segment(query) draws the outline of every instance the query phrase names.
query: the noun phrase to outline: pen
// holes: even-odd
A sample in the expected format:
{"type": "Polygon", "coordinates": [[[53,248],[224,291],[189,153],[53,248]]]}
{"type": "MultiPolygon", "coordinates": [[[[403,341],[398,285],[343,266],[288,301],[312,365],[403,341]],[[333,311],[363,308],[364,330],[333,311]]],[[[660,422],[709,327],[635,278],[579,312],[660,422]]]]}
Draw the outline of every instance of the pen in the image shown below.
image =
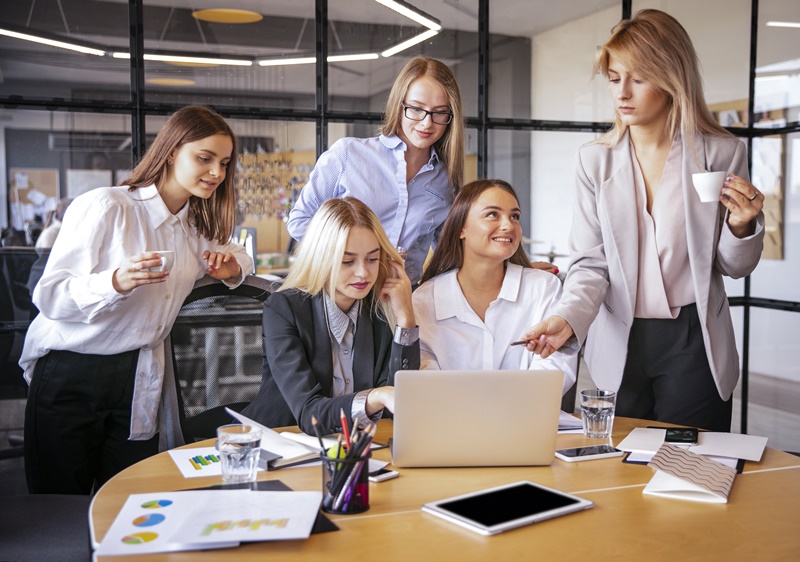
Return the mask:
{"type": "Polygon", "coordinates": [[[521,340],[519,341],[515,341],[510,343],[509,345],[512,346],[522,345],[526,345],[532,341],[533,340],[521,340]]]}

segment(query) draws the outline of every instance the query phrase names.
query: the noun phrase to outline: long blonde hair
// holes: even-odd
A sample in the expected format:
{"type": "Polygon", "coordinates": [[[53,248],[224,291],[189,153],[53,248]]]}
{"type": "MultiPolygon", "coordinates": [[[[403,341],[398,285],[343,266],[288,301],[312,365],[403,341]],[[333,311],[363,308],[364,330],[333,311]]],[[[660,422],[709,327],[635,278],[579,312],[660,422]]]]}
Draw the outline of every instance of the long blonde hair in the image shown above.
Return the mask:
{"type": "MultiPolygon", "coordinates": [[[[696,133],[724,136],[733,136],[714,120],[703,96],[703,84],[698,57],[688,33],[675,18],[659,10],[646,9],[638,12],[629,20],[622,20],[613,28],[611,37],[598,48],[593,70],[607,78],[609,59],[612,55],[667,97],[669,111],[666,127],[671,139],[679,129],[692,148],[696,133]]],[[[610,148],[616,146],[625,134],[628,128],[616,114],[613,128],[597,141],[610,148]]]]}
{"type": "Polygon", "coordinates": [[[227,135],[231,140],[233,147],[225,178],[208,200],[193,196],[189,198],[190,220],[202,236],[223,245],[228,243],[235,227],[235,178],[237,159],[237,144],[236,137],[228,123],[217,113],[209,107],[195,105],[183,107],[170,116],[143,157],[131,173],[131,175],[120,184],[128,186],[131,191],[154,184],[160,189],[167,174],[167,165],[170,155],[180,146],[218,134],[227,135]]]}
{"type": "Polygon", "coordinates": [[[284,282],[279,290],[296,289],[315,296],[325,289],[333,295],[350,233],[354,228],[363,228],[372,232],[378,240],[380,248],[380,266],[376,281],[367,299],[372,309],[377,309],[390,326],[394,326],[396,322],[389,302],[382,302],[379,296],[387,275],[387,257],[398,263],[402,263],[401,257],[386,235],[379,220],[372,210],[359,200],[352,197],[328,199],[316,212],[310,222],[306,233],[295,251],[295,259],[284,282]]]}
{"type": "Polygon", "coordinates": [[[429,77],[441,85],[447,97],[449,106],[453,116],[443,135],[433,146],[447,170],[450,183],[454,194],[458,192],[463,182],[464,166],[464,118],[460,91],[456,78],[448,66],[435,59],[419,56],[410,60],[399,73],[392,87],[388,98],[381,132],[387,136],[397,134],[401,129],[403,110],[401,105],[412,83],[421,77],[429,77]]]}

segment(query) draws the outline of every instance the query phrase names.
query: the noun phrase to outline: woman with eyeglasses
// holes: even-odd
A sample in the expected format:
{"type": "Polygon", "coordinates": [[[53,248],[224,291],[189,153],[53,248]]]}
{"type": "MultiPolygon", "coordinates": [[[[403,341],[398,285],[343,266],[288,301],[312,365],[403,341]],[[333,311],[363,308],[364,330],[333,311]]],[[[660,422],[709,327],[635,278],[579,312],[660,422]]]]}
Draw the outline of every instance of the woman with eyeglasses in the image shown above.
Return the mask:
{"type": "Polygon", "coordinates": [[[407,63],[396,78],[389,95],[380,136],[368,138],[345,137],[334,143],[328,151],[321,155],[289,216],[287,227],[291,236],[299,241],[304,237],[312,217],[327,199],[351,196],[360,199],[376,213],[392,245],[406,250],[405,269],[413,285],[419,281],[427,254],[463,180],[464,156],[464,123],[460,90],[453,72],[444,63],[425,57],[416,57],[407,63]]]}

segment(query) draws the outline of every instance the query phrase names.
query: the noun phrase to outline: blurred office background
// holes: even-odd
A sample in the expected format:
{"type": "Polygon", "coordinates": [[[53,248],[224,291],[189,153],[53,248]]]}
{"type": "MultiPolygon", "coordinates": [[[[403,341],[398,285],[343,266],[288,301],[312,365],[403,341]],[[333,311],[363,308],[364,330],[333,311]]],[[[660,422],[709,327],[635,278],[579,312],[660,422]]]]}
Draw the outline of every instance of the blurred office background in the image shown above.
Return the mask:
{"type": "MultiPolygon", "coordinates": [[[[737,392],[733,430],[768,436],[770,447],[800,452],[800,210],[800,4],[795,0],[430,0],[410,0],[403,15],[374,0],[20,0],[4,3],[0,23],[0,225],[4,229],[0,310],[0,450],[8,448],[8,434],[21,434],[25,390],[16,362],[26,326],[32,317],[28,285],[31,269],[38,256],[29,246],[58,200],[121,181],[171,112],[189,103],[210,104],[226,116],[240,138],[243,154],[238,184],[240,224],[256,229],[260,272],[285,265],[289,240],[283,220],[319,154],[340,137],[376,135],[391,82],[408,58],[422,53],[450,64],[461,85],[467,119],[467,180],[484,176],[505,178],[517,188],[526,211],[522,224],[533,257],[566,266],[576,148],[606,130],[613,114],[604,79],[590,75],[595,50],[619,19],[644,8],[658,8],[675,16],[690,33],[703,64],[706,98],[721,123],[749,143],[753,181],[767,196],[768,239],[762,261],[749,280],[727,281],[744,376],[737,392]]],[[[584,367],[580,386],[592,385],[584,367]]],[[[0,461],[1,470],[20,459],[0,461]]]]}

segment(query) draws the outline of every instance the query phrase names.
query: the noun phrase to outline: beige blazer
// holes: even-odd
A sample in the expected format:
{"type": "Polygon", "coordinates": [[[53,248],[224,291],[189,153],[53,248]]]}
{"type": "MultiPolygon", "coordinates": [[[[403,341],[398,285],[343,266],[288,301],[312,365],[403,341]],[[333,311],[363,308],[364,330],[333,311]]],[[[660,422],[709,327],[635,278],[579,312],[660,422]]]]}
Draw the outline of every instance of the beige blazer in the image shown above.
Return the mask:
{"type": "MultiPolygon", "coordinates": [[[[600,144],[588,144],[581,147],[578,154],[573,223],[569,241],[572,257],[561,300],[553,312],[568,321],[580,342],[586,342],[584,353],[593,381],[600,388],[617,390],[621,382],[636,299],[638,268],[638,234],[630,140],[627,134],[612,150],[600,144]]],[[[687,141],[683,138],[682,183],[685,204],[687,239],[692,280],[707,356],[720,396],[726,401],[731,395],[739,376],[739,361],[728,303],[722,277],[740,278],[751,273],[758,263],[763,246],[764,214],[758,215],[756,233],[741,240],[733,235],[726,223],[727,209],[718,202],[702,203],[692,185],[692,173],[703,171],[727,171],[748,179],[746,148],[742,141],[733,137],[699,136],[695,139],[695,158],[687,141]]]]}

